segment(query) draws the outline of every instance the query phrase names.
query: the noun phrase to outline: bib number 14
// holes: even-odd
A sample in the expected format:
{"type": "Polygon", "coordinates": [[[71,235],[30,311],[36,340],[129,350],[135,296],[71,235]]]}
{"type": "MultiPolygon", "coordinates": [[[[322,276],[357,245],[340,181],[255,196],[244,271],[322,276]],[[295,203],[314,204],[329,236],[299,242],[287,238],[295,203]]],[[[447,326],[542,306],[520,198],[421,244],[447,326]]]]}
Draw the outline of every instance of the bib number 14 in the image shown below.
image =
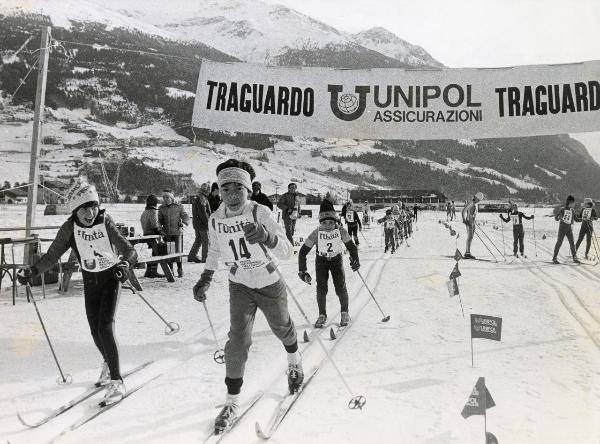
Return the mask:
{"type": "Polygon", "coordinates": [[[238,243],[238,249],[236,250],[235,240],[230,238],[229,245],[231,247],[234,258],[235,262],[236,261],[240,260],[240,257],[246,259],[250,259],[251,255],[247,247],[245,242],[245,238],[241,237],[238,243]]]}

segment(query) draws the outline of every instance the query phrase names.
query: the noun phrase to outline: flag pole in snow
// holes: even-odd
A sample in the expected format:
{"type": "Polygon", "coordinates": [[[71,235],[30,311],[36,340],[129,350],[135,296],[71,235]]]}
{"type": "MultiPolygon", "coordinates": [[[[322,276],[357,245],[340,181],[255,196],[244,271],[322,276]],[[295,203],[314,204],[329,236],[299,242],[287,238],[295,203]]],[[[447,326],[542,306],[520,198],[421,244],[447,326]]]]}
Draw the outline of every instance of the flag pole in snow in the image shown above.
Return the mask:
{"type": "Polygon", "coordinates": [[[533,227],[533,232],[535,251],[535,255],[537,258],[537,244],[536,239],[535,220],[535,210],[536,208],[534,204],[533,214],[534,212],[534,218],[532,219],[533,227]]]}

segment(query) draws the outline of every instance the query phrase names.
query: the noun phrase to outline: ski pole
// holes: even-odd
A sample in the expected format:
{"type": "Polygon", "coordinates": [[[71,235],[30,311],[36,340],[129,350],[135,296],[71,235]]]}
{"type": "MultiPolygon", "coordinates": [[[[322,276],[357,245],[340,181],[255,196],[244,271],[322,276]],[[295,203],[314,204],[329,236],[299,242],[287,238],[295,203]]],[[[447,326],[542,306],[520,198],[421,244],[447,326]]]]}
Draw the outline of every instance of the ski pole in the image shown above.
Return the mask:
{"type": "Polygon", "coordinates": [[[383,317],[381,321],[384,322],[388,322],[390,319],[390,315],[386,315],[377,301],[374,295],[367,284],[360,271],[357,271],[357,272],[365,287],[368,291],[374,301],[384,317],[383,317]]]}
{"type": "Polygon", "coordinates": [[[45,336],[54,359],[59,371],[60,375],[57,379],[57,383],[62,384],[68,384],[72,383],[72,376],[69,374],[64,374],[61,367],[51,342],[43,321],[40,313],[37,306],[36,301],[32,293],[31,288],[29,283],[26,283],[26,289],[27,293],[34,305],[37,315],[42,327],[45,336]]]}
{"type": "MultiPolygon", "coordinates": [[[[366,402],[366,398],[361,395],[355,395],[340,370],[322,341],[319,335],[314,336],[321,347],[348,391],[351,395],[351,399],[348,404],[349,409],[362,409],[366,402]]],[[[294,302],[307,324],[311,324],[306,314],[298,300],[282,274],[282,273],[278,266],[276,269],[281,280],[284,284],[288,293],[294,302]]]]}
{"type": "Polygon", "coordinates": [[[495,261],[498,262],[497,258],[495,256],[487,245],[479,235],[475,229],[474,233],[478,238],[491,255],[493,256],[495,261]]]}
{"type": "MultiPolygon", "coordinates": [[[[476,223],[477,226],[491,244],[498,252],[499,254],[503,254],[502,253],[493,241],[481,226],[481,225],[476,223]]],[[[506,258],[504,255],[503,257],[506,262],[506,258]]]]}
{"type": "Polygon", "coordinates": [[[202,301],[205,311],[214,339],[217,349],[214,353],[213,356],[214,361],[220,364],[222,364],[225,362],[224,351],[221,347],[217,338],[217,337],[206,303],[206,301],[202,301]]]}
{"type": "Polygon", "coordinates": [[[362,235],[365,241],[365,242],[369,248],[371,247],[367,239],[366,238],[366,237],[362,231],[361,229],[360,232],[362,235]]]}
{"type": "MultiPolygon", "coordinates": [[[[165,335],[172,335],[180,331],[180,325],[175,322],[169,322],[164,319],[160,314],[146,299],[142,294],[135,289],[131,283],[127,286],[123,284],[123,288],[129,289],[136,295],[140,297],[148,306],[159,318],[166,326],[165,329],[165,335]]],[[[114,274],[118,277],[120,271],[114,274]]]]}

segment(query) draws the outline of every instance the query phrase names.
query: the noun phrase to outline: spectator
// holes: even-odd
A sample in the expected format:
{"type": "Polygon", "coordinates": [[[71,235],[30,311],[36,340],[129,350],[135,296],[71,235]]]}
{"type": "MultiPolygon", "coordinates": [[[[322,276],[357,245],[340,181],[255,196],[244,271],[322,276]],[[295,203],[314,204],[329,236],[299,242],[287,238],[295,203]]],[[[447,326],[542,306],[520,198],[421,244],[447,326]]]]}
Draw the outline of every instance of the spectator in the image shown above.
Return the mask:
{"type": "Polygon", "coordinates": [[[277,205],[282,211],[282,216],[285,228],[287,238],[290,242],[293,247],[294,245],[294,241],[293,237],[295,230],[296,221],[300,213],[300,206],[297,197],[297,187],[295,183],[290,183],[288,186],[288,191],[280,197],[277,205]]]}
{"type": "Polygon", "coordinates": [[[210,205],[208,200],[209,192],[209,183],[203,183],[198,194],[194,199],[192,203],[192,222],[195,233],[195,240],[188,255],[188,262],[201,263],[205,263],[208,252],[208,219],[211,213],[210,205]],[[201,259],[197,255],[201,248],[201,259]]]}
{"type": "MultiPolygon", "coordinates": [[[[146,206],[141,216],[141,223],[143,235],[162,235],[158,220],[158,198],[154,195],[149,195],[146,201],[146,206]]],[[[148,263],[146,266],[146,271],[144,276],[150,278],[159,278],[165,276],[157,272],[158,263],[148,263]]],[[[146,244],[151,248],[153,257],[158,255],[158,239],[148,239],[146,244]]]]}
{"type": "MultiPolygon", "coordinates": [[[[175,242],[175,252],[180,253],[183,248],[183,234],[182,227],[189,225],[189,217],[182,205],[175,202],[174,193],[170,190],[163,191],[163,203],[158,210],[158,216],[159,224],[164,234],[164,238],[165,242],[175,242]]],[[[182,261],[180,257],[176,259],[178,270],[178,277],[183,277],[182,261]]],[[[172,270],[172,261],[169,266],[172,270]]]]}
{"type": "Polygon", "coordinates": [[[210,195],[208,197],[208,202],[209,200],[211,214],[215,212],[219,206],[221,202],[221,200],[219,192],[219,188],[217,182],[213,182],[210,195]]]}
{"type": "Polygon", "coordinates": [[[269,199],[261,190],[261,183],[257,181],[252,183],[252,193],[250,199],[251,200],[263,205],[267,206],[272,212],[273,206],[269,199]]]}

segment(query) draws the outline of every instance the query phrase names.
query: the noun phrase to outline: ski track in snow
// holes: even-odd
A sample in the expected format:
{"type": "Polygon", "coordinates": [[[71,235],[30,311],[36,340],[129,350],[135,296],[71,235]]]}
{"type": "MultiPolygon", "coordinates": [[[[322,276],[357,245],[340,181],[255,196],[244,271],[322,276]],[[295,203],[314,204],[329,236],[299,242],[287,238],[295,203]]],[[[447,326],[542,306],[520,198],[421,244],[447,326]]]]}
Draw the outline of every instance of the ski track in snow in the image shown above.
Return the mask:
{"type": "MultiPolygon", "coordinates": [[[[483,437],[483,418],[475,416],[464,420],[459,414],[478,377],[483,375],[497,406],[487,411],[487,427],[501,442],[598,443],[600,415],[600,265],[560,266],[549,264],[558,224],[537,212],[537,257],[530,223],[525,225],[528,259],[502,262],[460,261],[459,289],[466,316],[462,317],[458,297],[449,298],[445,283],[455,262],[449,257],[457,247],[464,252],[463,224],[451,223],[460,235],[458,243],[438,221],[445,216],[440,212],[421,212],[410,246],[401,245],[394,255],[384,254],[379,225],[364,230],[369,246],[360,235],[361,272],[391,321],[386,323],[357,275],[345,268],[352,322],[341,340],[330,341],[327,327],[318,333],[355,394],[367,396],[364,410],[348,410],[349,393],[316,341],[304,345],[301,333],[311,330],[289,296],[287,301],[297,328],[305,370],[321,362],[320,370],[273,437],[273,443],[479,443],[483,437]],[[475,368],[470,363],[469,312],[503,317],[502,342],[473,340],[475,368]],[[541,241],[541,232],[551,234],[541,241]]],[[[134,294],[122,292],[115,328],[124,370],[154,358],[155,364],[128,384],[132,387],[143,379],[160,376],[119,405],[79,429],[62,436],[58,443],[100,442],[125,443],[202,442],[224,400],[224,367],[212,362],[215,347],[203,308],[191,297],[191,289],[202,269],[200,265],[184,263],[185,276],[174,283],[140,278],[145,296],[167,320],[181,323],[181,331],[172,337],[163,335],[163,324],[134,294]]],[[[9,292],[1,292],[0,362],[10,364],[0,367],[0,437],[14,443],[47,442],[72,424],[99,399],[99,395],[36,430],[25,429],[16,418],[17,410],[30,420],[80,393],[98,374],[101,361],[88,333],[81,294],[82,287],[76,276],[70,292],[60,296],[52,285],[44,301],[37,286],[33,290],[63,369],[73,375],[73,386],[57,386],[57,371],[33,309],[21,295],[13,308],[9,292]]],[[[260,442],[254,433],[254,422],[266,423],[274,405],[286,391],[286,355],[261,315],[257,315],[242,395],[245,400],[261,389],[266,394],[225,440],[226,444],[260,442]]],[[[228,299],[226,271],[218,271],[208,297],[208,306],[221,346],[225,343],[228,327],[228,299]]],[[[314,287],[297,280],[297,256],[281,264],[281,270],[312,324],[318,315],[314,287]]],[[[136,225],[143,206],[107,206],[116,220],[136,225]]],[[[480,214],[481,226],[501,250],[502,238],[497,215],[480,214]]],[[[23,225],[24,207],[2,207],[1,226],[23,225]]],[[[339,305],[330,280],[328,302],[329,324],[339,323],[339,305]]],[[[318,222],[304,218],[298,221],[297,237],[306,237],[318,222]]],[[[475,237],[472,253],[486,260],[492,257],[475,237]]],[[[45,225],[59,224],[65,216],[39,217],[36,222],[45,225]]],[[[504,247],[508,255],[512,249],[512,232],[504,230],[504,247]]],[[[309,271],[314,278],[314,248],[308,259],[309,271]]],[[[186,252],[194,239],[188,229],[184,244],[186,252]]],[[[43,237],[53,237],[53,232],[44,232],[43,237]]]]}

